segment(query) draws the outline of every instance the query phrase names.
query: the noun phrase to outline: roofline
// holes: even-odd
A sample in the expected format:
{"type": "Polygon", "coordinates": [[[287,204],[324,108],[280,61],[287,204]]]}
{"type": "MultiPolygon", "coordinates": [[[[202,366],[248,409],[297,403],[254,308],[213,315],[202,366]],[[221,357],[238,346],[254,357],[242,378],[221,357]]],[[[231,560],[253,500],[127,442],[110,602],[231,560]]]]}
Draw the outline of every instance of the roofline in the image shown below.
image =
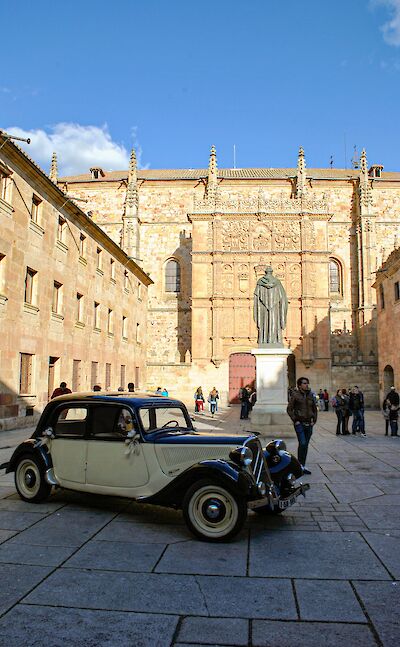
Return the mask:
{"type": "Polygon", "coordinates": [[[140,279],[147,286],[154,283],[149,275],[144,272],[141,267],[118,246],[113,240],[72,201],[22,149],[9,139],[4,131],[0,130],[0,156],[2,151],[7,159],[14,163],[23,172],[25,167],[25,173],[29,178],[29,172],[36,176],[40,186],[43,190],[43,195],[46,195],[49,202],[53,204],[59,212],[68,216],[75,224],[84,229],[89,233],[100,243],[110,251],[115,258],[140,279]]]}

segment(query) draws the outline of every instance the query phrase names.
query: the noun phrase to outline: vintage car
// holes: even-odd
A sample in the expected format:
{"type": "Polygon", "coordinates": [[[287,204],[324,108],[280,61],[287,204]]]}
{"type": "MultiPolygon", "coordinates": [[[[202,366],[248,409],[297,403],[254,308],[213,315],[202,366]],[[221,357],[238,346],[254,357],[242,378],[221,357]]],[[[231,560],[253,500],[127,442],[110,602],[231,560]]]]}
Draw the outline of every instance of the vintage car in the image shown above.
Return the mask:
{"type": "Polygon", "coordinates": [[[309,486],[296,482],[303,472],[300,463],[286,451],[282,441],[273,441],[264,451],[256,435],[231,436],[197,432],[185,406],[179,401],[166,397],[121,393],[111,394],[67,394],[53,399],[46,407],[31,438],[21,443],[15,450],[9,462],[2,465],[8,473],[14,471],[16,489],[22,499],[33,503],[43,501],[55,486],[85,492],[126,497],[139,501],[182,509],[187,526],[200,540],[223,541],[237,534],[245,522],[248,507],[263,513],[278,513],[293,503],[309,486]]]}

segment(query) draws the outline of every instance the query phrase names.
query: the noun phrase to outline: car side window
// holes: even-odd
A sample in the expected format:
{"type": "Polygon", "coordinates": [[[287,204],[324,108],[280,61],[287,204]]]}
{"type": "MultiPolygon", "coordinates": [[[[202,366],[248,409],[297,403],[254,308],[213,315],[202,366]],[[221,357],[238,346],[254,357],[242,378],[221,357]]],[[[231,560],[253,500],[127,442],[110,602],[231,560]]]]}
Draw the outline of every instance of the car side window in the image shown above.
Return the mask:
{"type": "Polygon", "coordinates": [[[134,424],[131,412],[127,409],[120,406],[100,406],[93,407],[91,418],[91,429],[90,438],[101,440],[125,440],[129,432],[134,428],[134,424]]]}
{"type": "Polygon", "coordinates": [[[56,414],[56,420],[53,426],[54,433],[57,438],[61,437],[74,438],[83,438],[86,432],[86,428],[88,416],[88,409],[85,407],[76,407],[66,406],[59,409],[56,414]]]}

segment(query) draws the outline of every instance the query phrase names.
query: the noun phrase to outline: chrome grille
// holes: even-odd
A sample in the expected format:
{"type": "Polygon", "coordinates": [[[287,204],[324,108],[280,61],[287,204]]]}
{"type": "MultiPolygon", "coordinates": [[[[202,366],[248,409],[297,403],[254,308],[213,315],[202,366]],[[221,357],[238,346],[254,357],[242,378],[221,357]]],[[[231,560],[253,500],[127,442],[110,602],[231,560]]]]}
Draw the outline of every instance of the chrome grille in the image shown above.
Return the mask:
{"type": "Polygon", "coordinates": [[[253,454],[253,459],[249,469],[253,474],[257,484],[261,482],[267,483],[271,483],[271,479],[268,468],[262,448],[260,441],[256,438],[253,437],[243,443],[251,450],[253,454]]]}

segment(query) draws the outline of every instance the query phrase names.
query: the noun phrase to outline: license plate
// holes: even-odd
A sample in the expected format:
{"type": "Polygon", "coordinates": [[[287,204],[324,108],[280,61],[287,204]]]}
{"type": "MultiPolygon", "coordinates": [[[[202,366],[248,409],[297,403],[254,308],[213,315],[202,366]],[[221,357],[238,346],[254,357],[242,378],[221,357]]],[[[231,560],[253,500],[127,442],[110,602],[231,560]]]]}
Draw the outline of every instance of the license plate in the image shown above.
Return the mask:
{"type": "Polygon", "coordinates": [[[279,508],[281,509],[285,509],[290,506],[294,504],[296,502],[296,498],[298,498],[294,495],[288,499],[282,500],[284,501],[279,501],[279,508]]]}

